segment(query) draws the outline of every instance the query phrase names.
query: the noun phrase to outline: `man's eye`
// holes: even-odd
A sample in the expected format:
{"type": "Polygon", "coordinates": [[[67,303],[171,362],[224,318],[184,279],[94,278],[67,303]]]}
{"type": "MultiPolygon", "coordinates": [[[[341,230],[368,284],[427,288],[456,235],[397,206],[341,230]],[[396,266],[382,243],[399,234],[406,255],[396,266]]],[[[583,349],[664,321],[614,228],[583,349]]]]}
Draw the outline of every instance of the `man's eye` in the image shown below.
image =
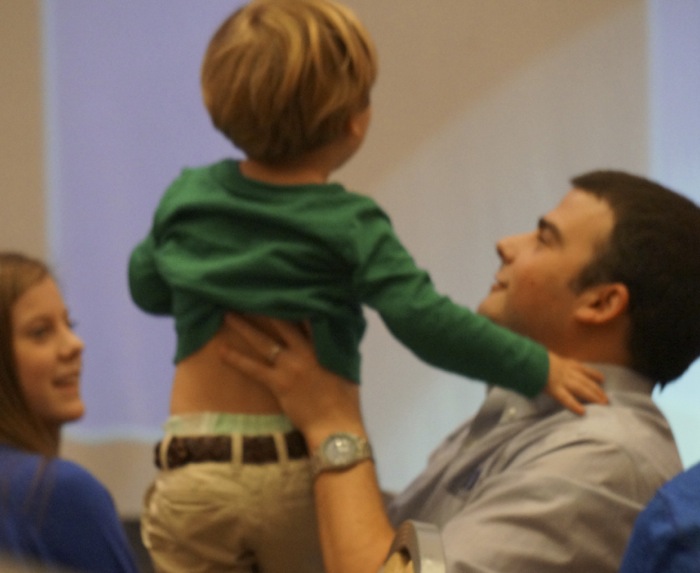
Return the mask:
{"type": "Polygon", "coordinates": [[[538,243],[549,246],[553,246],[554,244],[558,242],[557,235],[547,228],[544,228],[539,230],[537,234],[537,239],[538,243]]]}

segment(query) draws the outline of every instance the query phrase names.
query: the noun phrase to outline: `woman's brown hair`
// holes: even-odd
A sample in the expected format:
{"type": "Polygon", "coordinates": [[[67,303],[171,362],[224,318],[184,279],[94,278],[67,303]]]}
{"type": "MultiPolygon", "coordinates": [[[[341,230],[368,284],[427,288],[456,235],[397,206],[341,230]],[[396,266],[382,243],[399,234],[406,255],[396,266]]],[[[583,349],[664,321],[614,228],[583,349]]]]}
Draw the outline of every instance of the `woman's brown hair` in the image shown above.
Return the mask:
{"type": "Polygon", "coordinates": [[[8,252],[0,252],[0,442],[30,451],[50,455],[55,453],[56,446],[55,439],[29,409],[18,378],[15,360],[12,317],[12,311],[15,303],[26,291],[51,275],[49,268],[41,261],[18,253],[8,252]]]}

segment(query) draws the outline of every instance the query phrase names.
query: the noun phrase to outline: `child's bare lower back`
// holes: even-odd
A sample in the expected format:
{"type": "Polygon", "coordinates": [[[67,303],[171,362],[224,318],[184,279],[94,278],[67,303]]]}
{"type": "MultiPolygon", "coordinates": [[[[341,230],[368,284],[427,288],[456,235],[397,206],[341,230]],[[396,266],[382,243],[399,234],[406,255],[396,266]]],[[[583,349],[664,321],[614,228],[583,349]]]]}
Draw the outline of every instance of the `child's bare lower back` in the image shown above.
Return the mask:
{"type": "Polygon", "coordinates": [[[281,412],[278,402],[264,386],[244,377],[221,361],[219,353],[223,333],[219,332],[200,349],[177,364],[171,394],[170,413],[174,415],[199,412],[219,412],[249,414],[276,414],[281,412]]]}

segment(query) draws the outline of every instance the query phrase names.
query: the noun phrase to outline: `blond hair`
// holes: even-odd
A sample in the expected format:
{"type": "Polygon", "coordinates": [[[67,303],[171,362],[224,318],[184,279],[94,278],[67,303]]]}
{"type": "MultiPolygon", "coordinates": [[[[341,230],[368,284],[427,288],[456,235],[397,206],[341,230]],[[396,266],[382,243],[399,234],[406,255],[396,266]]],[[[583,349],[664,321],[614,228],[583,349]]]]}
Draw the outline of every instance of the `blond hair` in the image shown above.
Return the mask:
{"type": "Polygon", "coordinates": [[[203,98],[215,127],[250,158],[269,163],[292,161],[335,140],[343,134],[349,119],[369,105],[370,92],[377,74],[377,60],[374,46],[365,28],[351,10],[331,0],[254,0],[227,18],[212,37],[204,58],[201,75],[203,98]]]}
{"type": "Polygon", "coordinates": [[[12,316],[12,309],[19,298],[32,287],[51,275],[50,271],[45,263],[18,253],[0,252],[0,442],[31,451],[46,454],[55,453],[55,439],[48,430],[29,409],[19,380],[15,361],[12,316]]]}

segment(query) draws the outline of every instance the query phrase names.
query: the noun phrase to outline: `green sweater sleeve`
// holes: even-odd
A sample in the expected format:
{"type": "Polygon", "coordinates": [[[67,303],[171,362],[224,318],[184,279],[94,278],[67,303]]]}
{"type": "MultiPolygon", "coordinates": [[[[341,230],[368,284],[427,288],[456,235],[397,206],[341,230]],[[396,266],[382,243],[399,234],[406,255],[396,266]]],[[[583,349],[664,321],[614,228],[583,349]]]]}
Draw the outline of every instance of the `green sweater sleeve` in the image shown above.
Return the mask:
{"type": "Polygon", "coordinates": [[[172,298],[170,286],[164,281],[157,268],[154,255],[155,241],[151,233],[145,239],[134,248],[129,260],[128,273],[129,288],[133,300],[142,310],[154,314],[163,315],[172,313],[172,298]]]}
{"type": "Polygon", "coordinates": [[[547,351],[542,345],[500,326],[437,292],[427,272],[417,267],[413,259],[397,238],[386,215],[381,212],[368,210],[357,220],[354,235],[356,249],[357,265],[353,282],[358,296],[363,302],[377,311],[392,334],[422,360],[442,369],[514,390],[531,397],[541,392],[546,384],[549,366],[547,351]]]}

